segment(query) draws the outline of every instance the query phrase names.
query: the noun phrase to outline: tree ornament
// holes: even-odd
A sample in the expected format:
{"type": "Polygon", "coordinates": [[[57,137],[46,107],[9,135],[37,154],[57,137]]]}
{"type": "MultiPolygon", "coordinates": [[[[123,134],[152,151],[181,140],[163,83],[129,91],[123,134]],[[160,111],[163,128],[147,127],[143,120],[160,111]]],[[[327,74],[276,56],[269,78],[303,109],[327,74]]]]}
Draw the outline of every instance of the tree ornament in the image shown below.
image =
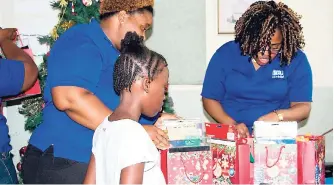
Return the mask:
{"type": "Polygon", "coordinates": [[[64,23],[60,26],[65,30],[67,30],[68,29],[75,24],[72,20],[68,21],[62,22],[64,23]]]}
{"type": "Polygon", "coordinates": [[[23,157],[26,152],[27,148],[25,145],[24,147],[22,147],[19,151],[20,156],[23,157]]]}
{"type": "Polygon", "coordinates": [[[18,162],[16,166],[16,167],[19,172],[22,171],[22,166],[21,162],[18,162]]]}
{"type": "Polygon", "coordinates": [[[92,0],[82,0],[82,2],[86,7],[87,5],[87,7],[92,5],[92,0]]]}
{"type": "Polygon", "coordinates": [[[59,4],[61,8],[66,7],[68,4],[67,0],[60,0],[60,3],[59,4]]]}
{"type": "Polygon", "coordinates": [[[56,40],[59,36],[57,32],[57,27],[54,27],[50,34],[53,40],[56,40]]]}
{"type": "Polygon", "coordinates": [[[74,2],[72,0],[71,11],[73,16],[76,16],[77,15],[75,11],[75,9],[74,2]]]}

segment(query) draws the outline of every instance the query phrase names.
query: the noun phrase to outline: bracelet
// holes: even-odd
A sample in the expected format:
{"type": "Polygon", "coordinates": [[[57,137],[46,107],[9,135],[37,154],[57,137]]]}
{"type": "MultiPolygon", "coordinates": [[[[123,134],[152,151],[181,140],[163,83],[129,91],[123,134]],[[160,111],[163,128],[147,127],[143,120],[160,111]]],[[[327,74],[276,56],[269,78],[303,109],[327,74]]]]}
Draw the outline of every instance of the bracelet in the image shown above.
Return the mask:
{"type": "Polygon", "coordinates": [[[274,112],[278,117],[279,121],[283,121],[284,119],[282,114],[278,113],[277,109],[276,111],[275,109],[274,112]]]}

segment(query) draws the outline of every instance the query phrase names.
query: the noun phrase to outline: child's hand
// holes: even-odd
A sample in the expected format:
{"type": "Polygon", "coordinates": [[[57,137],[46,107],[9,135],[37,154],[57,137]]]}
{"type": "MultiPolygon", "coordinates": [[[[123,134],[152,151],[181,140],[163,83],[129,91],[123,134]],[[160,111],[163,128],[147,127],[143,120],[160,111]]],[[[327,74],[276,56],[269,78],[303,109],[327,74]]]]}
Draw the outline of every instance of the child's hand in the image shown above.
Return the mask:
{"type": "Polygon", "coordinates": [[[143,125],[144,128],[150,136],[153,142],[158,149],[164,150],[169,148],[169,143],[167,134],[162,130],[156,127],[157,126],[149,125],[143,125]]]}

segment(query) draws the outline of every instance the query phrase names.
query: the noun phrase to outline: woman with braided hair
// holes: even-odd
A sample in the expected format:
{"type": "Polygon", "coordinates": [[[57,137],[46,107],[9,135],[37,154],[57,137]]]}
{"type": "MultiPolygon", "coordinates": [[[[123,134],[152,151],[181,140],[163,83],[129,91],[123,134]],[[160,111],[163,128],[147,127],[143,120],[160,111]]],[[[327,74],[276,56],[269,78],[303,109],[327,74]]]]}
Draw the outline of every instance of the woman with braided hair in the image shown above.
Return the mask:
{"type": "MultiPolygon", "coordinates": [[[[102,0],[100,6],[100,21],[93,19],[90,23],[75,25],[61,35],[51,49],[47,67],[48,73],[44,93],[45,106],[43,110],[43,121],[32,134],[23,161],[22,167],[23,181],[27,184],[79,184],[83,182],[91,155],[92,147],[92,140],[94,131],[105,118],[113,112],[120,102],[120,98],[115,92],[112,79],[115,62],[120,54],[121,42],[127,32],[135,32],[145,38],[145,33],[153,23],[153,0],[102,0]]],[[[167,134],[154,125],[160,124],[163,118],[176,118],[176,116],[162,113],[153,117],[141,116],[138,122],[142,124],[157,148],[164,149],[169,146],[167,134]]],[[[129,131],[124,129],[124,133],[129,131]]]]}
{"type": "Polygon", "coordinates": [[[120,95],[121,100],[119,105],[110,116],[106,117],[96,130],[94,134],[92,154],[84,184],[143,184],[160,185],[165,184],[165,180],[160,168],[160,155],[154,144],[145,130],[138,122],[141,114],[151,117],[157,114],[161,109],[167,88],[169,74],[165,58],[161,55],[145,47],[143,43],[143,39],[133,32],[128,32],[121,44],[121,54],[115,64],[113,77],[115,92],[120,95]]]}
{"type": "Polygon", "coordinates": [[[300,17],[291,9],[286,5],[280,2],[270,1],[257,1],[250,6],[243,14],[237,22],[235,26],[235,40],[226,43],[217,50],[213,56],[207,69],[203,85],[202,93],[203,105],[208,114],[218,122],[236,126],[240,135],[246,137],[251,133],[253,124],[256,120],[269,121],[302,121],[308,117],[311,109],[312,95],[312,74],[310,65],[306,56],[302,50],[304,43],[302,27],[299,21],[300,17]]]}

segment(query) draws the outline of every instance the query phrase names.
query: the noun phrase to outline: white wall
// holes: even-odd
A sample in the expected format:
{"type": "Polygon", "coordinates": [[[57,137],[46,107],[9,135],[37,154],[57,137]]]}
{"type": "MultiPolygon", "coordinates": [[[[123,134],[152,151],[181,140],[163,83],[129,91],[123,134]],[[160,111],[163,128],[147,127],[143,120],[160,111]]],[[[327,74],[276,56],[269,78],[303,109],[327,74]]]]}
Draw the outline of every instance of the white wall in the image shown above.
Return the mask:
{"type": "MultiPolygon", "coordinates": [[[[312,112],[309,120],[306,126],[300,129],[300,133],[311,132],[315,134],[319,134],[332,127],[333,119],[333,109],[332,105],[333,99],[333,92],[332,69],[333,65],[332,28],[333,23],[332,16],[332,0],[321,0],[317,1],[307,0],[286,0],[285,2],[301,14],[303,15],[302,23],[304,27],[305,38],[307,45],[305,49],[311,64],[314,75],[314,100],[312,112]],[[301,2],[304,7],[300,6],[301,2]]],[[[4,27],[14,26],[20,29],[22,33],[29,34],[47,34],[57,22],[57,12],[54,12],[49,6],[49,1],[43,0],[0,0],[0,24],[4,27]],[[32,20],[39,20],[33,24],[32,20]]],[[[174,101],[174,105],[175,109],[180,116],[187,118],[200,118],[206,121],[208,120],[202,108],[200,99],[201,85],[174,85],[170,87],[170,93],[174,101]]],[[[212,55],[218,47],[227,41],[233,39],[233,35],[217,35],[217,0],[206,0],[206,58],[208,62],[212,55]]],[[[17,112],[18,106],[7,107],[7,115],[12,141],[15,165],[18,161],[18,150],[25,145],[28,140],[30,134],[24,131],[24,123],[25,119],[17,112]]],[[[328,134],[326,149],[327,160],[332,162],[332,146],[333,136],[328,134]]],[[[43,52],[46,48],[38,46],[37,44],[31,44],[34,53],[38,54],[43,52]]],[[[35,43],[34,38],[29,38],[29,43],[35,43]]]]}

